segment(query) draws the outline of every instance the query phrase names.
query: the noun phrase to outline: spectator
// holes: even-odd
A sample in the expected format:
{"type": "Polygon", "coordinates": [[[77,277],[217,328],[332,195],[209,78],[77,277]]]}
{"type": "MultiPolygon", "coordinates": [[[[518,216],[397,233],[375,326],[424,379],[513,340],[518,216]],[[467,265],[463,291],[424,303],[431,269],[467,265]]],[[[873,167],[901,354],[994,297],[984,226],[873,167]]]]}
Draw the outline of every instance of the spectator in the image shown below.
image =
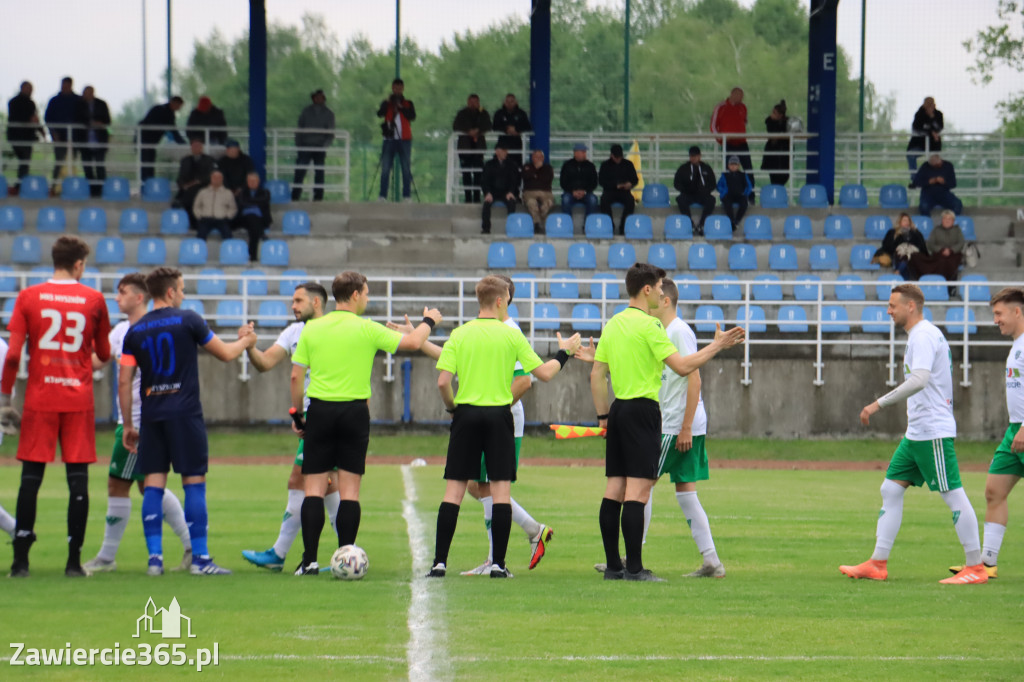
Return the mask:
{"type": "Polygon", "coordinates": [[[510,93],[505,96],[503,106],[494,114],[493,129],[499,132],[499,142],[503,143],[506,149],[510,150],[510,159],[518,166],[523,165],[521,150],[523,149],[522,133],[533,131],[528,115],[518,105],[517,100],[514,94],[510,93]]]}
{"type": "Polygon", "coordinates": [[[597,170],[593,163],[587,159],[587,145],[578,142],[573,149],[573,157],[564,162],[560,171],[560,185],[563,191],[561,202],[563,212],[570,214],[574,205],[580,204],[584,205],[586,215],[590,215],[598,211],[598,201],[593,192],[598,184],[598,177],[597,170]]]}
{"type": "Polygon", "coordinates": [[[881,247],[876,252],[872,262],[877,262],[883,267],[891,267],[906,280],[914,280],[918,277],[911,267],[911,259],[915,254],[928,255],[928,248],[923,236],[913,223],[909,214],[904,212],[900,214],[894,227],[885,234],[881,247]]]}
{"type": "Polygon", "coordinates": [[[412,182],[411,157],[412,133],[410,123],[415,120],[416,114],[413,102],[404,98],[404,81],[395,78],[392,83],[392,95],[387,99],[382,101],[377,113],[378,117],[385,118],[381,125],[383,137],[379,201],[386,201],[390,176],[395,156],[399,157],[403,183],[403,200],[411,202],[411,186],[412,182]]]}
{"type": "Polygon", "coordinates": [[[680,166],[675,175],[674,186],[681,194],[676,198],[680,213],[688,216],[692,222],[691,205],[696,204],[701,205],[702,211],[699,221],[694,227],[694,233],[698,236],[704,235],[704,225],[707,218],[712,214],[715,204],[715,198],[712,193],[716,190],[716,179],[712,167],[701,160],[701,149],[696,145],[689,147],[689,162],[680,166]]]}
{"type": "MultiPolygon", "coordinates": [[[[911,258],[911,268],[918,277],[927,274],[939,274],[948,281],[957,281],[966,240],[961,229],[956,223],[956,215],[949,209],[942,211],[940,224],[933,229],[927,240],[927,253],[914,254],[911,258]]],[[[949,291],[950,297],[955,297],[957,293],[956,287],[950,286],[949,291]]]]}
{"type": "Polygon", "coordinates": [[[482,212],[482,234],[490,234],[491,228],[491,208],[494,202],[504,202],[508,213],[513,213],[519,198],[520,178],[520,168],[511,161],[507,151],[500,140],[496,143],[494,157],[484,164],[482,175],[483,207],[482,212]]]}
{"type": "Polygon", "coordinates": [[[165,134],[169,136],[178,144],[187,144],[176,128],[176,113],[184,105],[184,100],[178,96],[174,96],[167,103],[152,107],[138,125],[142,127],[138,134],[141,169],[140,177],[143,182],[155,176],[156,147],[165,134]]]}
{"type": "Polygon", "coordinates": [[[55,195],[56,182],[61,176],[69,148],[67,144],[70,140],[69,127],[75,123],[75,116],[78,104],[79,96],[73,92],[73,82],[71,77],[64,77],[61,82],[61,90],[49,100],[44,119],[48,126],[53,145],[55,161],[52,177],[54,184],[50,194],[55,195]]]}
{"type": "Polygon", "coordinates": [[[8,116],[7,139],[11,144],[15,156],[19,161],[17,172],[18,183],[11,188],[11,193],[16,194],[20,187],[20,179],[30,173],[30,162],[32,154],[32,146],[36,139],[45,136],[42,129],[39,125],[39,119],[38,110],[35,103],[32,99],[33,87],[32,83],[28,81],[23,81],[20,87],[20,93],[8,101],[8,116]]]}
{"type": "Polygon", "coordinates": [[[217,166],[224,176],[224,185],[238,198],[247,185],[247,175],[254,171],[255,167],[251,157],[241,152],[238,140],[228,139],[225,144],[225,153],[217,161],[217,166]]]}
{"type": "Polygon", "coordinates": [[[237,198],[237,211],[236,224],[247,231],[249,238],[249,258],[251,263],[258,261],[259,240],[266,237],[266,232],[272,223],[272,217],[270,205],[270,193],[266,188],[262,187],[260,175],[254,171],[250,171],[246,177],[246,187],[242,189],[237,198]]]}
{"type": "Polygon", "coordinates": [[[312,164],[314,168],[313,201],[322,201],[324,193],[326,150],[334,140],[335,118],[333,111],[326,106],[326,96],[321,88],[311,94],[312,103],[303,109],[298,120],[298,130],[295,135],[295,144],[298,149],[291,196],[293,202],[301,199],[303,182],[307,171],[307,166],[312,164]]]}
{"type": "Polygon", "coordinates": [[[460,151],[459,157],[460,165],[463,169],[462,179],[465,190],[465,203],[481,203],[481,169],[484,163],[484,152],[487,147],[485,137],[485,133],[491,130],[491,121],[489,113],[480,107],[480,100],[478,94],[469,94],[466,107],[458,111],[452,125],[453,130],[460,133],[457,140],[457,147],[460,151]]]}
{"type": "Polygon", "coordinates": [[[612,218],[612,204],[621,203],[623,207],[618,233],[624,234],[625,220],[635,211],[635,200],[631,191],[639,181],[635,168],[632,162],[623,158],[623,150],[621,145],[613,144],[610,150],[610,157],[602,163],[599,172],[599,183],[603,191],[600,200],[600,211],[612,218]]]}
{"type": "Polygon", "coordinates": [[[212,157],[204,153],[204,147],[202,141],[197,139],[190,142],[191,154],[181,160],[177,180],[179,190],[172,205],[186,210],[193,228],[196,226],[196,217],[193,211],[193,205],[200,190],[210,183],[211,174],[216,168],[216,162],[212,157]]]}
{"type": "MultiPolygon", "coordinates": [[[[755,183],[747,141],[742,135],[746,133],[748,116],[746,107],[743,103],[744,93],[741,88],[735,87],[731,92],[729,97],[718,104],[713,111],[710,128],[713,133],[730,135],[724,141],[724,146],[726,153],[738,158],[742,166],[746,170],[751,189],[747,197],[751,203],[754,199],[753,190],[755,183]]],[[[723,144],[723,138],[717,137],[718,143],[723,144]]]]}
{"type": "Polygon", "coordinates": [[[917,160],[920,155],[911,152],[936,152],[941,151],[941,135],[944,125],[943,113],[937,109],[933,97],[926,97],[915,114],[912,126],[912,134],[907,146],[907,155],[908,167],[912,175],[917,171],[917,160]]]}
{"type": "Polygon", "coordinates": [[[951,162],[943,160],[938,153],[932,153],[927,163],[922,165],[915,175],[910,186],[920,188],[919,214],[928,217],[934,208],[943,208],[952,210],[957,216],[961,214],[963,206],[962,202],[951,190],[957,186],[954,166],[951,162]]]}
{"type": "Polygon", "coordinates": [[[531,152],[531,161],[523,167],[522,172],[523,201],[534,222],[534,230],[536,234],[544,229],[547,217],[554,203],[552,188],[553,182],[553,168],[545,159],[544,150],[536,149],[531,152]]]}
{"type": "Polygon", "coordinates": [[[752,191],[749,175],[742,172],[740,159],[735,155],[728,157],[727,172],[722,173],[718,181],[717,187],[724,210],[731,222],[733,232],[743,218],[748,207],[747,197],[751,195],[752,191]]]}
{"type": "MultiPolygon", "coordinates": [[[[767,139],[760,169],[769,171],[770,183],[777,185],[785,185],[789,179],[790,169],[790,139],[786,137],[767,139]]],[[[785,100],[782,100],[774,106],[770,114],[765,120],[766,131],[771,134],[785,134],[789,132],[788,127],[787,108],[785,100]]]]}
{"type": "Polygon", "coordinates": [[[103,100],[95,97],[93,86],[85,86],[77,104],[75,119],[77,126],[73,132],[73,137],[80,153],[85,175],[89,182],[91,195],[95,197],[102,195],[102,188],[106,177],[105,160],[108,149],[109,135],[108,127],[111,123],[111,117],[107,103],[103,100]]]}
{"type": "Polygon", "coordinates": [[[199,140],[208,146],[216,146],[223,145],[227,139],[227,123],[223,110],[213,105],[212,100],[205,95],[200,97],[196,106],[189,115],[186,124],[186,135],[189,141],[199,140]]]}
{"type": "MultiPolygon", "coordinates": [[[[196,195],[194,205],[194,212],[197,223],[197,237],[205,241],[212,230],[219,231],[223,239],[231,239],[231,224],[237,213],[237,207],[233,193],[225,187],[223,174],[218,170],[214,169],[209,176],[209,184],[201,189],[196,195]]],[[[199,143],[195,139],[192,144],[199,143]]]]}

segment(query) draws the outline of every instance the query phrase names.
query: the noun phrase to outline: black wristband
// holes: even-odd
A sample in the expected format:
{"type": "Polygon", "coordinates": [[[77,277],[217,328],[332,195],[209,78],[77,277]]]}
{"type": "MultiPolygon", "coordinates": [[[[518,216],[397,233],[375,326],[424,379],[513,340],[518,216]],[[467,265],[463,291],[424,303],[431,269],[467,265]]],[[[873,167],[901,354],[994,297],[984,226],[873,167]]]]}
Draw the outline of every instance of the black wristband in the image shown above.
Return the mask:
{"type": "Polygon", "coordinates": [[[560,350],[556,353],[555,358],[560,364],[560,368],[564,368],[565,365],[570,357],[565,350],[560,350]]]}
{"type": "Polygon", "coordinates": [[[427,324],[430,328],[431,330],[434,329],[436,323],[435,322],[432,318],[425,316],[424,316],[422,320],[422,323],[427,324]]]}
{"type": "Polygon", "coordinates": [[[601,414],[597,415],[597,419],[600,421],[601,420],[607,420],[609,417],[609,413],[604,413],[606,414],[601,414]]]}

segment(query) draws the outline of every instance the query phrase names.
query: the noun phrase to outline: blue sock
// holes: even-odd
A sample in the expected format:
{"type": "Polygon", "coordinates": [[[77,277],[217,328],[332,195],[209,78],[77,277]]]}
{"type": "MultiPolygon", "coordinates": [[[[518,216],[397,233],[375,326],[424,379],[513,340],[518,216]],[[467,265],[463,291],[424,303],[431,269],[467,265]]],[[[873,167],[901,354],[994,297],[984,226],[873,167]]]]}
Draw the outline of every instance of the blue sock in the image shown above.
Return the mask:
{"type": "Polygon", "coordinates": [[[184,511],[191,538],[193,554],[194,558],[208,557],[207,534],[208,517],[206,502],[206,484],[202,483],[187,484],[183,486],[185,496],[184,511]]]}
{"type": "Polygon", "coordinates": [[[144,490],[142,505],[142,515],[144,534],[149,555],[162,555],[162,530],[163,518],[162,505],[164,494],[164,489],[159,487],[147,486],[144,490]]]}

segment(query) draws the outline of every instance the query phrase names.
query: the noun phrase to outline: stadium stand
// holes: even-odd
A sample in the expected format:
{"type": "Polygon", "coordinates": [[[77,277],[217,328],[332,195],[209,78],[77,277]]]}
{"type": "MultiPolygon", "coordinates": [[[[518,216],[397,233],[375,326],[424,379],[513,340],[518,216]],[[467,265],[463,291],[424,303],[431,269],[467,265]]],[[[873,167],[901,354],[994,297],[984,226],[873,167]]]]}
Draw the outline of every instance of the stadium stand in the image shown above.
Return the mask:
{"type": "Polygon", "coordinates": [[[909,208],[907,190],[905,186],[896,184],[888,184],[882,186],[879,191],[879,206],[886,209],[905,209],[909,208]]]}
{"type": "Polygon", "coordinates": [[[696,331],[702,333],[715,332],[716,328],[716,324],[724,325],[725,316],[721,307],[717,305],[699,305],[696,310],[694,318],[696,322],[694,326],[696,331]]]}
{"type": "Polygon", "coordinates": [[[858,275],[839,275],[836,279],[844,284],[836,284],[834,294],[836,300],[843,301],[864,301],[866,297],[862,278],[858,275]]]}
{"type": "Polygon", "coordinates": [[[584,225],[584,234],[589,239],[612,239],[614,236],[614,228],[610,217],[603,214],[593,214],[586,217],[584,225]]]}
{"type": "Polygon", "coordinates": [[[783,232],[783,237],[788,241],[802,241],[811,240],[814,238],[811,220],[808,216],[802,215],[790,215],[785,218],[783,232]]]}
{"type": "Polygon", "coordinates": [[[596,250],[592,244],[583,242],[578,242],[570,245],[568,252],[568,267],[572,269],[597,269],[596,250]]]}
{"type": "Polygon", "coordinates": [[[506,242],[492,242],[488,249],[487,267],[495,269],[504,269],[516,267],[516,253],[512,245],[506,242]]]}
{"type": "Polygon", "coordinates": [[[919,230],[926,241],[929,237],[934,228],[934,224],[931,218],[927,216],[914,216],[912,219],[917,229],[919,230]]]}
{"type": "Polygon", "coordinates": [[[291,315],[288,307],[283,301],[275,300],[268,300],[259,302],[257,315],[255,320],[257,325],[273,328],[282,328],[286,326],[290,323],[291,315]]]}
{"type": "Polygon", "coordinates": [[[743,297],[743,291],[741,285],[738,284],[738,276],[724,274],[716,275],[712,280],[712,299],[716,301],[740,301],[743,297]]]}
{"type": "Polygon", "coordinates": [[[82,201],[90,199],[90,190],[88,182],[85,178],[73,176],[62,179],[60,197],[65,200],[74,201],[82,201]]]}
{"type": "Polygon", "coordinates": [[[118,202],[123,201],[128,201],[130,198],[130,186],[127,178],[119,177],[108,177],[104,182],[102,190],[102,198],[106,201],[118,202]]]}
{"type": "Polygon", "coordinates": [[[796,250],[791,246],[783,244],[773,244],[769,253],[769,267],[771,270],[788,271],[798,270],[798,263],[796,250]]]}
{"type": "Polygon", "coordinates": [[[877,300],[882,301],[888,301],[891,293],[892,287],[904,281],[900,275],[896,274],[886,274],[877,278],[876,293],[877,300]]]}
{"type": "Polygon", "coordinates": [[[597,305],[590,303],[580,303],[573,306],[571,314],[573,330],[581,332],[600,332],[602,326],[600,309],[597,305]]]}
{"type": "Polygon", "coordinates": [[[973,218],[962,215],[956,217],[956,224],[960,226],[966,241],[971,242],[977,241],[977,236],[975,230],[975,224],[973,218]]]}
{"type": "Polygon", "coordinates": [[[781,185],[770,184],[761,189],[760,204],[762,208],[771,209],[783,209],[789,206],[788,194],[785,187],[781,185]]]}
{"type": "Polygon", "coordinates": [[[613,244],[609,249],[608,256],[608,267],[611,269],[627,269],[633,265],[636,261],[635,247],[631,244],[620,244],[613,244]]]}
{"type": "Polygon", "coordinates": [[[108,228],[107,219],[107,214],[105,209],[97,207],[90,207],[79,210],[78,217],[77,228],[79,232],[85,234],[90,233],[101,234],[105,234],[108,228]]]}
{"type": "Polygon", "coordinates": [[[750,240],[773,240],[773,235],[771,221],[767,216],[754,214],[746,217],[743,223],[743,234],[745,239],[750,240]]]}
{"type": "Polygon", "coordinates": [[[765,310],[760,306],[751,304],[749,305],[739,305],[737,311],[737,323],[742,326],[746,327],[748,333],[763,333],[767,331],[767,326],[765,323],[765,310]]]}
{"type": "Polygon", "coordinates": [[[219,268],[204,268],[199,272],[200,278],[196,282],[196,293],[200,296],[223,296],[227,294],[227,279],[225,276],[224,271],[219,268]]]}
{"type": "Polygon", "coordinates": [[[611,273],[596,273],[592,278],[602,281],[590,283],[590,297],[593,299],[599,299],[603,298],[611,300],[619,299],[620,294],[620,290],[619,286],[620,278],[611,273]]]}
{"type": "Polygon", "coordinates": [[[988,278],[982,274],[966,274],[959,279],[961,283],[958,288],[960,298],[975,303],[987,303],[991,298],[990,288],[988,284],[988,278]]]}
{"type": "Polygon", "coordinates": [[[24,212],[21,206],[6,206],[0,209],[0,231],[18,232],[24,228],[25,222],[24,212]]]}
{"type": "Polygon", "coordinates": [[[137,208],[129,208],[121,211],[119,222],[119,232],[122,234],[145,234],[149,231],[148,214],[145,210],[137,208]]]}
{"type": "Polygon", "coordinates": [[[47,199],[49,196],[49,186],[47,181],[43,176],[27,175],[20,179],[19,197],[22,199],[47,199]]]}
{"type": "Polygon", "coordinates": [[[283,278],[279,283],[278,294],[282,296],[291,296],[297,286],[309,280],[309,276],[306,270],[302,269],[287,269],[280,274],[283,278]]]}
{"type": "Polygon", "coordinates": [[[148,237],[140,240],[138,246],[136,262],[140,265],[155,266],[161,266],[166,264],[166,246],[164,240],[159,237],[148,237]]]}
{"type": "Polygon", "coordinates": [[[836,248],[829,244],[824,245],[818,245],[811,247],[809,261],[811,270],[838,270],[839,266],[836,248]]]}
{"type": "Polygon", "coordinates": [[[533,309],[533,329],[554,331],[560,329],[561,325],[561,316],[556,305],[549,302],[539,302],[534,304],[533,309]]]}
{"type": "Polygon", "coordinates": [[[505,233],[506,237],[511,239],[518,238],[534,238],[534,229],[531,216],[527,213],[512,213],[507,215],[505,223],[505,233]]]}
{"type": "Polygon", "coordinates": [[[822,323],[821,327],[822,333],[850,333],[850,327],[848,314],[845,308],[841,306],[823,306],[821,316],[822,323]]]}
{"type": "Polygon", "coordinates": [[[63,232],[66,228],[66,217],[63,208],[59,207],[44,207],[39,210],[36,221],[36,230],[42,232],[63,232]]]}
{"type": "Polygon", "coordinates": [[[839,205],[843,208],[864,209],[868,208],[868,203],[867,192],[864,186],[859,184],[846,184],[841,187],[839,195],[839,205]]]}
{"type": "Polygon", "coordinates": [[[96,246],[95,262],[99,265],[119,265],[125,263],[125,245],[123,241],[120,237],[107,237],[99,240],[96,246]]]}
{"type": "Polygon", "coordinates": [[[728,265],[730,270],[757,270],[758,266],[756,252],[754,248],[747,244],[735,244],[729,247],[728,258],[728,265]]]}
{"type": "Polygon", "coordinates": [[[717,270],[717,259],[715,249],[711,245],[698,243],[690,246],[688,253],[688,269],[693,270],[717,270]]]}
{"type": "Polygon", "coordinates": [[[290,252],[287,241],[275,239],[271,239],[262,242],[260,249],[260,264],[268,266],[288,267],[290,260],[290,252]]]}
{"type": "Polygon", "coordinates": [[[828,196],[823,186],[819,184],[805,184],[801,189],[799,195],[799,205],[803,208],[828,208],[829,204],[828,200],[828,196]]]}
{"type": "Polygon", "coordinates": [[[166,235],[181,235],[188,234],[189,228],[189,222],[187,213],[182,209],[167,209],[162,212],[160,220],[160,233],[166,235]]]}
{"type": "Polygon", "coordinates": [[[831,241],[838,240],[849,240],[854,238],[852,223],[851,219],[845,215],[831,215],[825,218],[824,229],[824,235],[826,239],[831,241]]]}
{"type": "Polygon", "coordinates": [[[948,283],[941,275],[922,275],[919,280],[918,285],[921,289],[925,297],[926,302],[949,301],[948,283]]]}
{"type": "Polygon", "coordinates": [[[664,234],[666,240],[688,240],[693,238],[693,227],[691,219],[687,216],[675,214],[666,217],[664,224],[664,234]]]}
{"type": "Polygon", "coordinates": [[[626,219],[624,235],[627,240],[651,240],[654,238],[652,221],[650,216],[637,214],[633,214],[626,219]]]}
{"type": "Polygon", "coordinates": [[[558,273],[551,275],[554,280],[550,283],[549,288],[550,297],[554,299],[567,299],[574,300],[579,299],[579,286],[576,276],[570,273],[558,273]]]}
{"type": "Polygon", "coordinates": [[[864,235],[869,240],[881,242],[885,235],[892,227],[892,222],[889,216],[883,215],[871,215],[865,220],[864,235]]]}
{"type": "Polygon", "coordinates": [[[290,203],[291,199],[291,190],[288,182],[283,180],[267,180],[265,186],[270,194],[272,204],[283,204],[290,203]]]}
{"type": "Polygon", "coordinates": [[[783,300],[783,292],[779,277],[772,274],[759,275],[754,278],[758,283],[753,285],[751,292],[754,300],[763,301],[779,301],[783,300]]]}
{"type": "Polygon", "coordinates": [[[185,238],[180,244],[179,249],[178,264],[184,266],[201,266],[206,264],[208,257],[207,245],[205,241],[195,238],[185,238]]]}
{"type": "Polygon", "coordinates": [[[310,218],[307,212],[302,210],[293,210],[285,212],[281,220],[283,234],[291,236],[307,236],[311,234],[311,223],[310,218]]]}
{"type": "Polygon", "coordinates": [[[677,256],[675,248],[671,244],[659,243],[650,244],[647,254],[647,262],[662,268],[669,272],[674,271],[677,267],[677,256]]]}
{"type": "Polygon", "coordinates": [[[860,316],[862,331],[866,333],[889,333],[892,324],[891,319],[887,313],[886,308],[875,306],[867,306],[861,310],[861,316],[860,316]]]}
{"type": "Polygon", "coordinates": [[[855,270],[880,270],[880,264],[871,262],[877,249],[873,245],[852,245],[850,255],[850,267],[855,270]]]}
{"type": "Polygon", "coordinates": [[[642,191],[641,202],[646,208],[664,208],[670,206],[668,187],[660,183],[646,183],[642,191]]]}
{"type": "Polygon", "coordinates": [[[709,240],[733,240],[733,231],[730,223],[728,217],[721,215],[710,215],[705,223],[704,230],[705,238],[709,240]]]}
{"type": "Polygon", "coordinates": [[[246,269],[241,272],[241,275],[246,278],[239,282],[239,294],[245,294],[249,296],[265,296],[269,295],[269,287],[265,272],[260,269],[246,269]]]}
{"type": "Polygon", "coordinates": [[[556,268],[556,257],[554,248],[550,245],[543,243],[531,243],[528,248],[527,257],[527,265],[531,268],[556,268]]]}
{"type": "Polygon", "coordinates": [[[170,181],[165,178],[161,178],[153,177],[146,180],[142,187],[141,197],[144,201],[158,203],[170,203],[172,195],[170,181]]]}
{"type": "Polygon", "coordinates": [[[248,264],[248,247],[245,241],[238,239],[228,239],[221,242],[219,253],[219,263],[223,266],[238,266],[248,264]]]}
{"type": "Polygon", "coordinates": [[[808,332],[807,316],[803,307],[795,305],[785,305],[779,307],[777,318],[779,331],[785,333],[804,333],[808,332]]]}
{"type": "MultiPolygon", "coordinates": [[[[952,307],[946,309],[945,320],[945,326],[948,334],[957,334],[962,335],[964,332],[964,309],[959,307],[952,307]]],[[[975,314],[973,309],[967,309],[967,320],[968,326],[967,333],[972,335],[978,333],[978,328],[975,323],[975,314]]]]}
{"type": "Polygon", "coordinates": [[[547,215],[544,228],[547,237],[553,239],[572,239],[574,236],[574,227],[570,216],[560,213],[555,213],[547,215]]]}
{"type": "Polygon", "coordinates": [[[816,275],[798,275],[795,281],[800,283],[793,286],[794,298],[799,301],[817,301],[819,297],[820,284],[821,278],[816,275]]]}

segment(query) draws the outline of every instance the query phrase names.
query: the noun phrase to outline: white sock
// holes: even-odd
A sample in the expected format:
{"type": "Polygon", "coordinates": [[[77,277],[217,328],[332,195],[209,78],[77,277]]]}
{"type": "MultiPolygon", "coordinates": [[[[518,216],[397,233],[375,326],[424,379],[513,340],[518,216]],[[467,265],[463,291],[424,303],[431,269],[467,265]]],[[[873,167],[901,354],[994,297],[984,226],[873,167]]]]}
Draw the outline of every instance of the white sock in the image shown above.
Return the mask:
{"type": "Polygon", "coordinates": [[[489,562],[493,561],[493,547],[492,524],[493,500],[494,499],[490,496],[480,498],[480,502],[482,503],[484,512],[484,520],[488,538],[489,546],[487,561],[489,562]]]}
{"type": "Polygon", "coordinates": [[[186,521],[184,511],[181,502],[173,492],[165,488],[162,504],[162,508],[164,520],[181,541],[184,550],[191,550],[192,545],[188,525],[186,521]]]}
{"type": "Polygon", "coordinates": [[[696,491],[676,492],[677,501],[683,513],[697,547],[704,559],[705,563],[716,566],[720,563],[713,540],[707,515],[699,501],[696,491]]]}
{"type": "Polygon", "coordinates": [[[982,554],[984,563],[991,566],[996,566],[999,553],[1006,529],[1006,526],[998,523],[986,522],[984,525],[984,540],[982,550],[982,554]]]}
{"type": "Polygon", "coordinates": [[[510,502],[512,510],[512,521],[521,527],[531,540],[539,534],[542,526],[523,508],[511,497],[510,502]]]}
{"type": "Polygon", "coordinates": [[[653,491],[652,489],[644,509],[644,528],[642,540],[642,544],[646,544],[646,539],[652,516],[653,491]]]}
{"type": "Polygon", "coordinates": [[[131,513],[132,503],[130,498],[109,497],[106,515],[106,521],[103,542],[97,558],[110,562],[114,560],[128,523],[131,513]]]}
{"type": "Polygon", "coordinates": [[[960,541],[965,551],[966,565],[971,566],[982,563],[981,554],[981,546],[977,516],[967,497],[963,487],[941,493],[943,500],[952,511],[954,526],[960,541]]]}
{"type": "Polygon", "coordinates": [[[331,526],[335,535],[337,535],[337,519],[340,502],[340,492],[336,491],[335,492],[328,494],[324,497],[324,502],[326,510],[329,516],[331,526]]]}
{"type": "Polygon", "coordinates": [[[273,550],[278,557],[285,558],[301,529],[301,508],[305,495],[304,490],[294,490],[288,489],[288,500],[278,536],[273,546],[273,550]]]}
{"type": "Polygon", "coordinates": [[[881,485],[882,506],[879,516],[876,529],[876,547],[870,559],[877,560],[887,560],[901,526],[905,491],[904,487],[886,478],[881,485]]]}
{"type": "Polygon", "coordinates": [[[0,506],[0,530],[1,530],[10,534],[13,540],[16,524],[16,519],[13,517],[0,506]]]}

